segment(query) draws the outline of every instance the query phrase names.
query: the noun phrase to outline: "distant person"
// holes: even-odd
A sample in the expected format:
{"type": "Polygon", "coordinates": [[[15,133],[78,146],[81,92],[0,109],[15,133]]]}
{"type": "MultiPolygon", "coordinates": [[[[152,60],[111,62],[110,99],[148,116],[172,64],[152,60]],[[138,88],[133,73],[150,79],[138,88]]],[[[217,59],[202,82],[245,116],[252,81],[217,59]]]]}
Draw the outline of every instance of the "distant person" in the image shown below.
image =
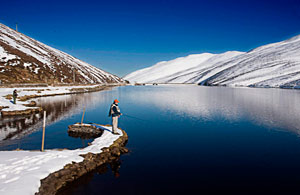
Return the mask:
{"type": "Polygon", "coordinates": [[[112,104],[111,103],[109,114],[109,118],[111,115],[112,119],[112,133],[118,135],[120,134],[118,132],[117,134],[118,121],[118,117],[119,119],[120,115],[122,115],[118,106],[119,101],[116,98],[112,104]]]}
{"type": "Polygon", "coordinates": [[[16,104],[16,99],[18,95],[17,92],[16,88],[13,92],[13,104],[16,104]]]}

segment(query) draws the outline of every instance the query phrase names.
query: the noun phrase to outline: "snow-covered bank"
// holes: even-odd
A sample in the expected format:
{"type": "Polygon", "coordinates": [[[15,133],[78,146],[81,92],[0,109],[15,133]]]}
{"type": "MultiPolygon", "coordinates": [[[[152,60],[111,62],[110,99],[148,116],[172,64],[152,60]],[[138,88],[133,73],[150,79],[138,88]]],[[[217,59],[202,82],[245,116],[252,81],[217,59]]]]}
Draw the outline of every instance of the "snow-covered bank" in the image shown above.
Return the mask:
{"type": "MultiPolygon", "coordinates": [[[[64,150],[60,151],[56,150],[46,150],[45,152],[35,151],[4,151],[0,152],[0,194],[13,195],[25,194],[31,195],[37,192],[40,186],[40,180],[46,177],[50,174],[61,169],[66,165],[73,162],[79,163],[85,159],[79,155],[90,153],[98,153],[102,152],[101,148],[108,147],[114,143],[117,139],[123,135],[123,132],[118,128],[119,135],[114,135],[108,131],[104,131],[102,136],[94,140],[91,145],[83,149],[69,150],[64,150]]],[[[109,130],[111,130],[111,127],[103,127],[109,130]]]]}

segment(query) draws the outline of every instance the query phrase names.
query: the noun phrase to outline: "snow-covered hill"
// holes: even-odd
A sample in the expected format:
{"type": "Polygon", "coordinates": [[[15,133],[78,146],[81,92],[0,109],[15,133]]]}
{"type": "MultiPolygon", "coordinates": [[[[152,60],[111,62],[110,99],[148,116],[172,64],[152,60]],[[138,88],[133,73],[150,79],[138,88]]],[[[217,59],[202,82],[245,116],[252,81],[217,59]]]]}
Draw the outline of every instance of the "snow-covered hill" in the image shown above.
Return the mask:
{"type": "Polygon", "coordinates": [[[234,51],[231,51],[220,54],[207,54],[209,53],[188,56],[183,58],[179,58],[166,62],[160,62],[151,67],[136,71],[123,78],[131,82],[148,83],[195,83],[203,85],[215,85],[238,86],[269,87],[274,87],[297,88],[300,84],[300,35],[281,42],[265,45],[250,51],[246,53],[234,51]]]}
{"type": "Polygon", "coordinates": [[[193,68],[205,61],[215,55],[213,54],[208,53],[204,53],[202,54],[190,55],[186,57],[183,57],[175,59],[176,60],[166,61],[160,62],[151,67],[136,71],[126,76],[125,77],[124,79],[135,82],[149,83],[158,81],[165,77],[184,71],[187,69],[193,68]]]}
{"type": "Polygon", "coordinates": [[[216,85],[225,85],[234,86],[238,85],[243,86],[266,87],[287,87],[292,88],[300,85],[300,35],[287,40],[259,47],[242,55],[229,60],[230,67],[223,71],[219,72],[205,81],[201,84],[216,85]]]}
{"type": "Polygon", "coordinates": [[[74,79],[76,83],[117,83],[124,82],[124,80],[116,76],[99,69],[72,56],[44,44],[16,31],[0,23],[0,79],[2,83],[73,83],[74,79]]]}
{"type": "Polygon", "coordinates": [[[125,76],[124,79],[131,82],[146,83],[196,83],[199,79],[198,77],[203,74],[207,74],[207,71],[217,68],[224,61],[233,57],[243,54],[243,52],[231,51],[226,53],[218,54],[205,53],[201,54],[195,54],[184,57],[177,58],[173,60],[160,62],[150,67],[136,71],[125,76]]]}

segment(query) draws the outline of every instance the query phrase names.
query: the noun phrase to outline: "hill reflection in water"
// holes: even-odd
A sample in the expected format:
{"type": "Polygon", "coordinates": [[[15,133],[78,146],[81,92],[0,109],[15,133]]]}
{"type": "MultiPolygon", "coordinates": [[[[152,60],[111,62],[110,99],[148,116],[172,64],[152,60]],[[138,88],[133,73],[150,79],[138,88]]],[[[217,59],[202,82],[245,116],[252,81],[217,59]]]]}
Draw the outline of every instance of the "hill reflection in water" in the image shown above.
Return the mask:
{"type": "Polygon", "coordinates": [[[300,103],[300,90],[268,89],[242,88],[212,87],[206,87],[188,86],[180,87],[173,85],[169,86],[148,87],[148,90],[138,91],[133,94],[129,94],[131,101],[142,104],[145,102],[157,107],[162,111],[167,112],[174,112],[182,116],[186,115],[195,119],[205,121],[214,120],[215,117],[221,117],[233,123],[245,118],[249,119],[258,125],[262,125],[271,128],[280,128],[300,134],[300,107],[298,106],[300,103]]]}
{"type": "MultiPolygon", "coordinates": [[[[53,141],[46,143],[52,148],[59,148],[59,143],[56,147],[54,143],[61,139],[61,143],[66,143],[63,148],[69,148],[67,143],[78,139],[68,137],[66,132],[68,125],[81,121],[80,115],[81,116],[84,107],[89,108],[99,103],[103,99],[94,94],[87,93],[85,94],[79,94],[67,95],[48,97],[44,97],[36,99],[37,105],[42,107],[46,111],[47,115],[46,119],[47,123],[46,132],[46,140],[52,137],[53,141]],[[68,122],[61,123],[66,120],[68,122]],[[60,129],[57,129],[57,124],[60,129]],[[64,138],[68,140],[63,140],[64,138]]],[[[0,119],[0,146],[1,150],[10,150],[18,148],[39,149],[40,138],[36,138],[41,132],[43,120],[43,113],[38,113],[26,116],[6,117],[0,119]]],[[[85,147],[80,142],[77,147],[85,147]]],[[[70,147],[72,148],[76,148],[76,144],[70,147]]]]}

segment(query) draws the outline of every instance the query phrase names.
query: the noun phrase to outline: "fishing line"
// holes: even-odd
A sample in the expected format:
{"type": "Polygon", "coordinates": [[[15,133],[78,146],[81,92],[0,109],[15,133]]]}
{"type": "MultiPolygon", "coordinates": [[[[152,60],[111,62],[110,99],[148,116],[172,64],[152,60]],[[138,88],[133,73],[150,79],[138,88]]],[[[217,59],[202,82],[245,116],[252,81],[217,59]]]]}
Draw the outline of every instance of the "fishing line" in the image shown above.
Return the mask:
{"type": "Polygon", "coordinates": [[[127,117],[131,118],[142,121],[147,122],[151,122],[148,120],[142,119],[137,117],[125,114],[123,114],[121,115],[127,117]]]}

